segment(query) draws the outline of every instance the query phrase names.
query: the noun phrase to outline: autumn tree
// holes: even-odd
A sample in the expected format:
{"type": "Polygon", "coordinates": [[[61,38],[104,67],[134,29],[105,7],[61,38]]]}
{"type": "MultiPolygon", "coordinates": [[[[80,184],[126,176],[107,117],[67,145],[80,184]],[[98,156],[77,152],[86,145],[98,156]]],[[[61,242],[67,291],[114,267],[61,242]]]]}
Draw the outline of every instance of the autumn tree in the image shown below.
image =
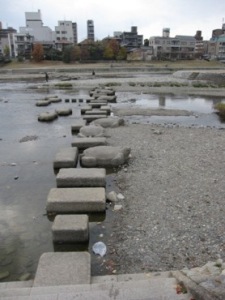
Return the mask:
{"type": "Polygon", "coordinates": [[[106,59],[117,59],[118,54],[120,49],[120,46],[117,40],[115,39],[110,39],[105,45],[104,54],[103,52],[103,57],[106,59]]]}
{"type": "Polygon", "coordinates": [[[43,45],[39,43],[38,43],[34,45],[32,53],[33,59],[37,62],[39,62],[43,60],[44,58],[44,52],[43,45]]]}
{"type": "Polygon", "coordinates": [[[74,46],[71,50],[71,61],[80,61],[81,55],[81,50],[79,46],[74,46]]]}

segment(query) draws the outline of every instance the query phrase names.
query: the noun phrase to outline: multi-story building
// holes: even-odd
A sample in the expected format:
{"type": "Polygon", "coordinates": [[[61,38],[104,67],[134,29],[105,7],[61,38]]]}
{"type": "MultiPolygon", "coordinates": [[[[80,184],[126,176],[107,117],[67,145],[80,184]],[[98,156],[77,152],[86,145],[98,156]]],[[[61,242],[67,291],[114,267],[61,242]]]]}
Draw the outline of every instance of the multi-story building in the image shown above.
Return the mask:
{"type": "Polygon", "coordinates": [[[48,26],[44,26],[42,20],[41,16],[41,12],[39,9],[38,12],[25,12],[26,24],[25,28],[24,26],[19,28],[19,33],[24,34],[29,34],[29,35],[34,37],[34,41],[36,42],[47,43],[53,43],[54,40],[55,42],[55,32],[51,30],[48,26]]]}
{"type": "Polygon", "coordinates": [[[72,23],[73,32],[74,44],[77,44],[78,40],[77,27],[77,23],[75,22],[72,23]]]}
{"type": "Polygon", "coordinates": [[[161,37],[159,36],[150,37],[149,42],[149,46],[153,46],[154,57],[158,59],[191,59],[195,57],[195,49],[196,41],[194,37],[190,36],[188,36],[178,35],[173,38],[169,37],[170,32],[169,28],[165,28],[161,37]]]}
{"type": "Polygon", "coordinates": [[[77,38],[76,23],[72,23],[72,21],[67,21],[63,20],[65,21],[58,21],[58,26],[55,26],[56,39],[55,43],[58,50],[63,50],[63,47],[67,45],[71,45],[75,43],[74,37],[76,40],[77,38]],[[75,29],[75,33],[74,31],[75,29]]]}
{"type": "Polygon", "coordinates": [[[0,21],[0,54],[3,55],[14,56],[13,38],[13,33],[14,35],[17,31],[14,28],[10,27],[6,28],[8,29],[4,29],[2,28],[2,24],[0,21]],[[10,51],[9,52],[9,53],[6,52],[10,51]]]}
{"type": "Polygon", "coordinates": [[[125,47],[128,51],[134,48],[140,48],[143,44],[143,35],[138,35],[137,26],[132,26],[130,32],[122,32],[120,36],[117,37],[119,37],[121,41],[120,42],[121,46],[125,47]]]}
{"type": "Polygon", "coordinates": [[[90,40],[94,41],[95,38],[94,33],[94,24],[93,20],[87,20],[87,39],[90,40]]]}
{"type": "Polygon", "coordinates": [[[212,36],[209,42],[208,43],[208,54],[209,58],[213,59],[214,58],[221,60],[225,60],[225,24],[223,24],[222,27],[222,29],[214,29],[212,32],[212,36]]]}

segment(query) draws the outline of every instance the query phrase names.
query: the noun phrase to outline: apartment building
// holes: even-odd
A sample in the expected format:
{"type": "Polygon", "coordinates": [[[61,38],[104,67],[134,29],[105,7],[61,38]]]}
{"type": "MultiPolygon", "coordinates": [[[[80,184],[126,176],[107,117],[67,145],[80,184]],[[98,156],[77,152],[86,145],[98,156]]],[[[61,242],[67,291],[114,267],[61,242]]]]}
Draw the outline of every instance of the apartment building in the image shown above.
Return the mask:
{"type": "Polygon", "coordinates": [[[194,37],[190,36],[178,35],[172,38],[169,36],[170,32],[169,28],[165,28],[164,27],[162,36],[156,36],[150,37],[149,42],[149,46],[152,46],[153,48],[154,57],[160,60],[163,59],[193,59],[195,56],[195,52],[196,40],[194,37]]]}
{"type": "Polygon", "coordinates": [[[125,47],[128,51],[134,48],[140,48],[143,44],[143,35],[139,35],[138,32],[137,26],[132,26],[131,29],[131,31],[126,31],[122,32],[119,36],[119,33],[114,33],[114,35],[117,34],[117,36],[120,40],[120,42],[121,46],[125,47]]]}
{"type": "Polygon", "coordinates": [[[9,51],[9,56],[13,56],[14,54],[13,38],[13,34],[15,34],[17,32],[15,28],[9,27],[5,29],[3,29],[2,24],[0,21],[0,53],[1,55],[5,55],[5,52],[7,48],[9,51]]]}
{"type": "Polygon", "coordinates": [[[56,37],[55,44],[57,49],[59,50],[63,50],[63,48],[67,45],[71,45],[77,42],[77,28],[76,23],[72,23],[72,21],[68,21],[64,20],[65,21],[58,21],[58,26],[55,26],[55,31],[56,37]]]}
{"type": "Polygon", "coordinates": [[[87,39],[90,40],[94,41],[95,39],[94,28],[94,24],[93,20],[87,20],[87,39]]]}

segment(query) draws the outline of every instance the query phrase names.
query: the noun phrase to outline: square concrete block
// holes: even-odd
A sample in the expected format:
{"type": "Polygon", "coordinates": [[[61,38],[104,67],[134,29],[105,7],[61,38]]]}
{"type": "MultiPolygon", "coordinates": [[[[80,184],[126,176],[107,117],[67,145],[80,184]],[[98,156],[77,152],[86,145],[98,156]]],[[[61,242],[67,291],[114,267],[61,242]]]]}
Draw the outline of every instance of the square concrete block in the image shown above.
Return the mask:
{"type": "Polygon", "coordinates": [[[99,115],[85,115],[84,114],[83,119],[87,121],[88,123],[93,121],[97,119],[104,118],[107,116],[105,115],[101,115],[97,114],[99,115]]]}
{"type": "Polygon", "coordinates": [[[87,123],[87,121],[82,119],[77,119],[79,120],[74,121],[72,125],[71,126],[71,132],[74,133],[78,133],[81,127],[85,126],[87,123]]]}
{"type": "Polygon", "coordinates": [[[80,284],[90,284],[90,273],[91,269],[90,260],[90,254],[87,252],[56,252],[54,253],[45,253],[40,257],[38,266],[34,281],[34,287],[47,286],[73,285],[80,284]]]}
{"type": "Polygon", "coordinates": [[[72,168],[76,166],[78,158],[78,148],[76,147],[67,147],[69,148],[64,148],[59,151],[56,155],[53,163],[53,167],[56,169],[65,168],[72,168]]]}
{"type": "Polygon", "coordinates": [[[106,170],[102,168],[62,168],[57,175],[56,178],[57,187],[105,187],[106,181],[106,170]]]}
{"type": "Polygon", "coordinates": [[[77,215],[73,214],[75,215],[57,215],[53,223],[52,229],[53,241],[57,243],[81,243],[88,242],[89,238],[89,219],[87,215],[77,215]]]}
{"type": "Polygon", "coordinates": [[[102,106],[106,106],[107,104],[107,102],[96,102],[92,103],[89,103],[89,107],[90,106],[93,108],[100,108],[102,106]]]}
{"type": "Polygon", "coordinates": [[[107,145],[106,144],[107,141],[105,137],[86,137],[88,138],[82,137],[77,137],[73,139],[72,144],[71,142],[72,147],[77,147],[79,150],[83,150],[91,147],[107,145]]]}
{"type": "Polygon", "coordinates": [[[46,209],[48,213],[59,213],[63,214],[70,213],[68,214],[75,213],[87,213],[100,212],[104,212],[106,207],[106,203],[105,188],[100,187],[94,188],[52,188],[48,194],[47,203],[46,209]]]}

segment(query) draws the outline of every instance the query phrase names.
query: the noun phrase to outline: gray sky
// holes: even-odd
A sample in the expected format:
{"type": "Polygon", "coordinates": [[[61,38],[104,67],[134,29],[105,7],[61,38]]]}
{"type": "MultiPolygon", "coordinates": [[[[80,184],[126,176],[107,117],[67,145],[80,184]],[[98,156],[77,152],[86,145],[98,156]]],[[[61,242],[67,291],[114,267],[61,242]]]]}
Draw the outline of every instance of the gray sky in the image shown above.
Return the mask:
{"type": "Polygon", "coordinates": [[[162,35],[162,29],[166,27],[170,28],[170,36],[181,35],[195,35],[197,30],[201,30],[203,36],[206,40],[210,38],[213,29],[221,28],[225,14],[225,0],[142,0],[115,0],[111,1],[107,0],[64,0],[60,1],[56,0],[0,0],[0,20],[3,24],[4,28],[11,26],[18,30],[20,26],[25,26],[25,12],[35,12],[40,8],[44,25],[50,27],[53,31],[59,20],[70,20],[77,23],[78,29],[78,41],[85,39],[87,35],[86,25],[86,21],[91,18],[94,22],[95,28],[95,38],[99,40],[107,36],[112,36],[114,31],[130,31],[131,26],[138,26],[138,33],[143,35],[145,40],[151,36],[162,35]]]}

